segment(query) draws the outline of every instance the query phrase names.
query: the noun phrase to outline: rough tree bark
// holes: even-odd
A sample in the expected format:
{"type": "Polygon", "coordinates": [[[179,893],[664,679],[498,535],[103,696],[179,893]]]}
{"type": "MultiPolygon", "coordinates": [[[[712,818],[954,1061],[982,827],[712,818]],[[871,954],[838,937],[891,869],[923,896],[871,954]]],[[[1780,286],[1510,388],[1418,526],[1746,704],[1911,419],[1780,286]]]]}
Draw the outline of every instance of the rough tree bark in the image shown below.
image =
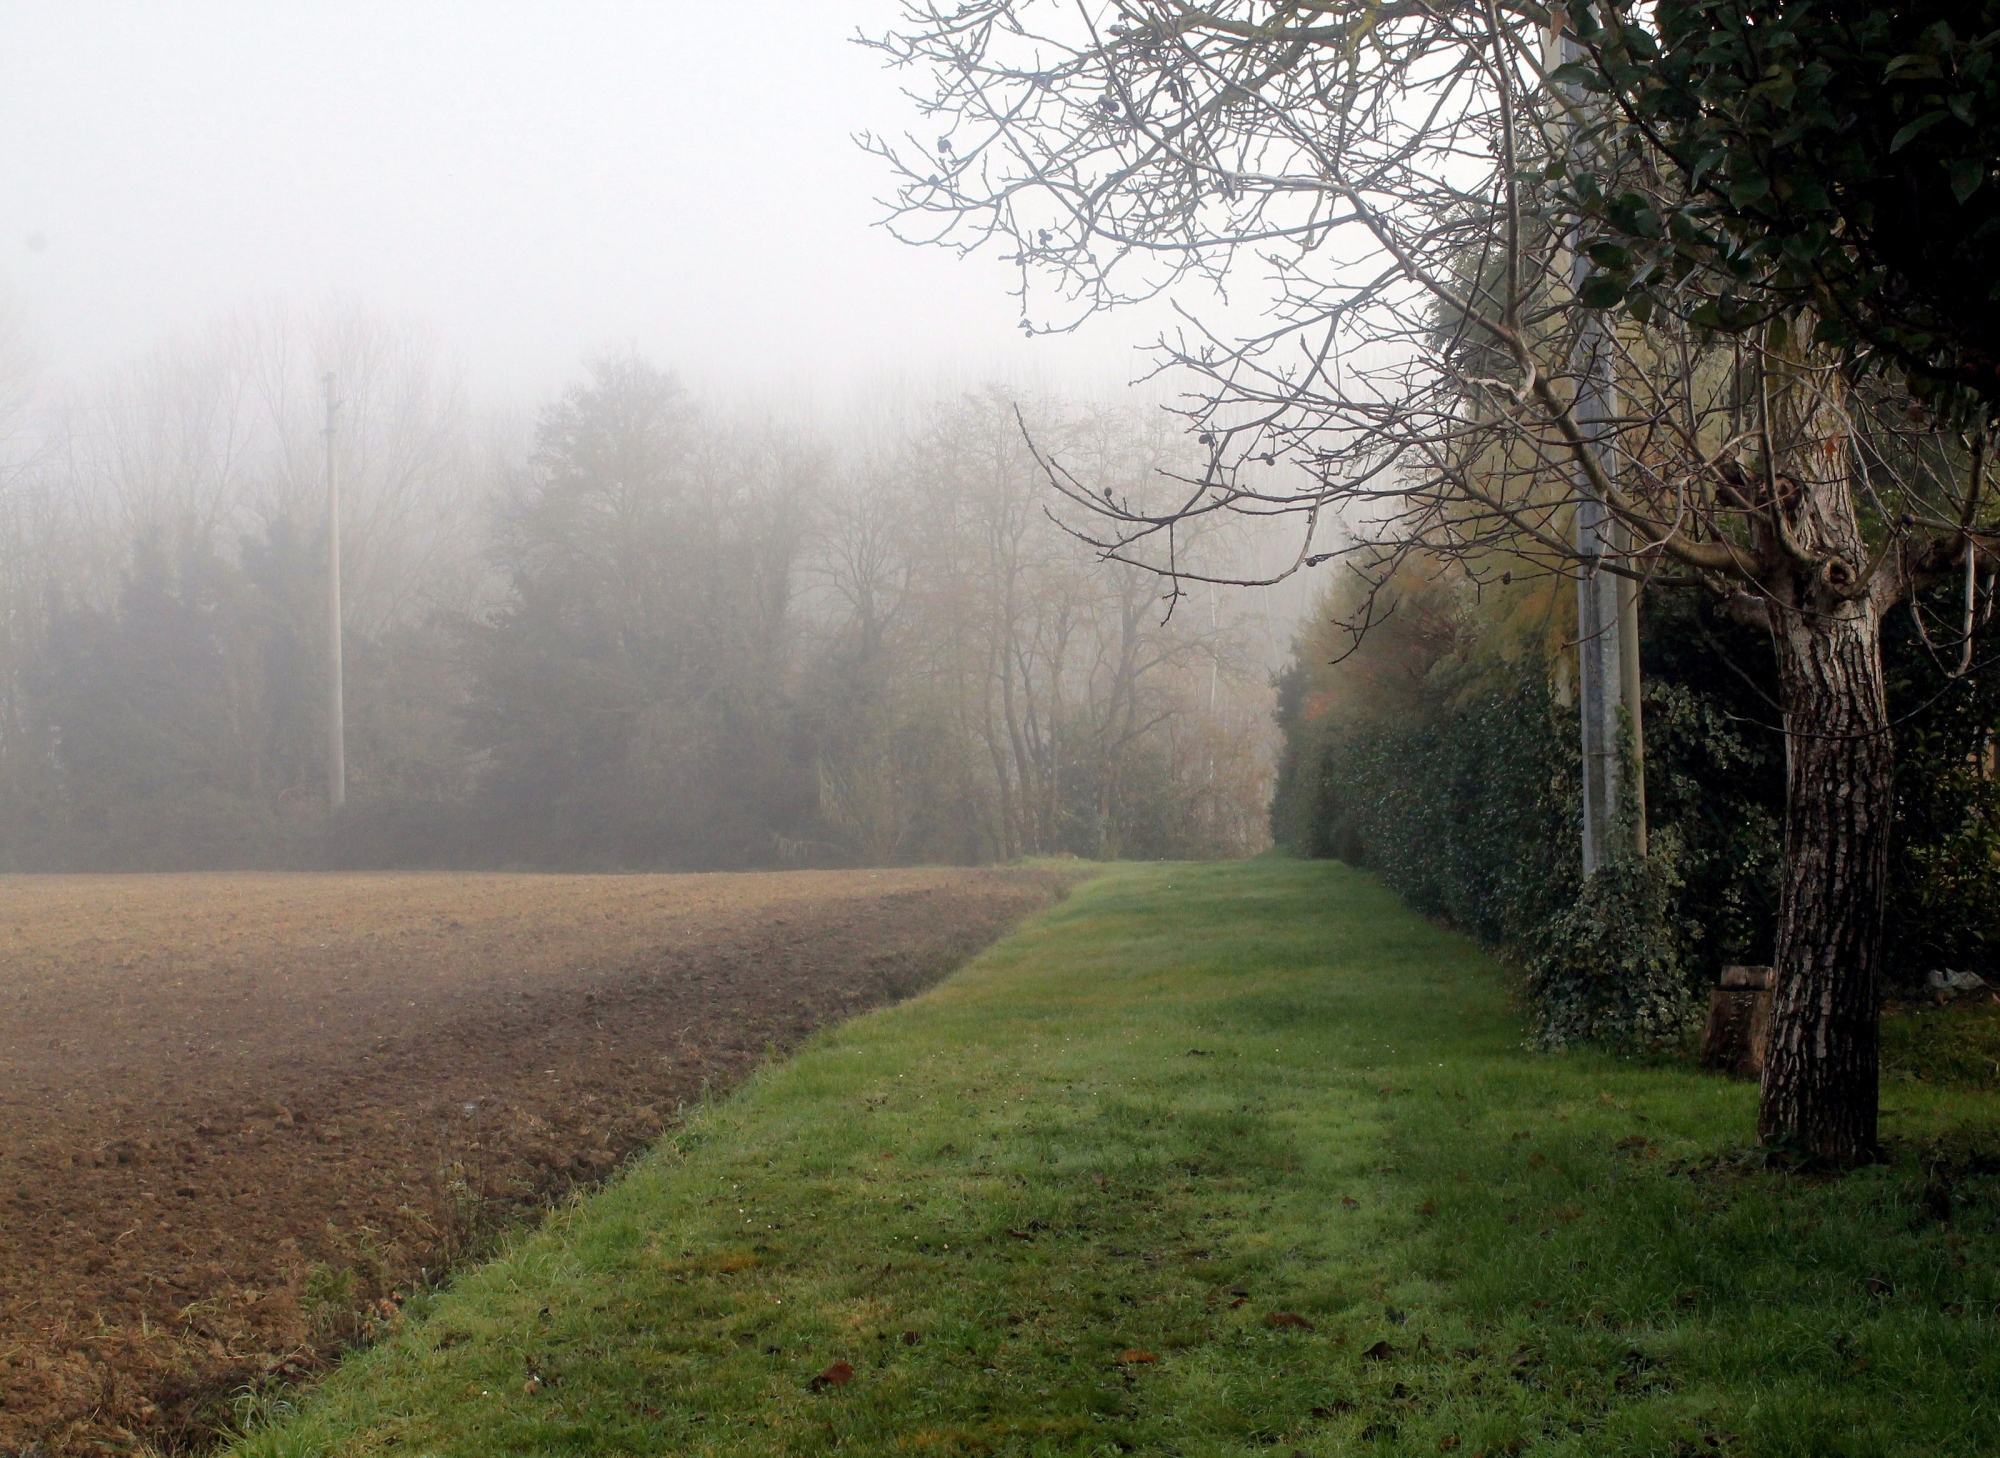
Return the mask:
{"type": "Polygon", "coordinates": [[[1803,367],[1770,396],[1774,469],[1766,475],[1768,518],[1764,607],[1774,644],[1787,745],[1787,814],[1770,1042],[1762,1078],[1758,1128],[1761,1143],[1800,1150],[1845,1168],[1873,1159],[1877,1143],[1879,980],[1893,800],[1893,750],[1880,648],[1881,608],[1902,586],[1886,560],[1869,569],[1867,547],[1854,509],[1853,459],[1840,406],[1838,371],[1803,367]]]}
{"type": "Polygon", "coordinates": [[[1879,616],[1871,596],[1834,605],[1815,592],[1801,605],[1775,608],[1774,636],[1788,740],[1785,850],[1771,1035],[1761,1090],[1758,1137],[1766,1144],[1789,1144],[1845,1167],[1871,1159],[1877,1147],[1879,968],[1890,839],[1892,753],[1879,644],[1879,616]]]}

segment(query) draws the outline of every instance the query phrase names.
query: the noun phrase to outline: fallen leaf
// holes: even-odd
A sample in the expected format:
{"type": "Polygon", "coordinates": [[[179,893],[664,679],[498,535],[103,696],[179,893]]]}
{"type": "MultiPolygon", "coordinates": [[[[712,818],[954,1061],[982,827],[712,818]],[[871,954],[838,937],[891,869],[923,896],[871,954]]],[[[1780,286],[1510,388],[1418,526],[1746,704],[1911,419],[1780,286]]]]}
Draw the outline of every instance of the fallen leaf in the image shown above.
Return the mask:
{"type": "Polygon", "coordinates": [[[1434,1202],[1426,1201],[1416,1206],[1416,1213],[1423,1217],[1434,1216],[1436,1207],[1434,1202]]]}
{"type": "Polygon", "coordinates": [[[1027,1241],[1031,1241],[1035,1238],[1030,1231],[1020,1229],[1010,1228],[1005,1232],[1011,1237],[1027,1241]]]}
{"type": "Polygon", "coordinates": [[[1449,1435],[1440,1441],[1438,1449],[1442,1452],[1453,1451],[1459,1447],[1461,1440],[1458,1435],[1449,1435]]]}
{"type": "Polygon", "coordinates": [[[1340,1201],[1341,1205],[1344,1209],[1353,1209],[1358,1208],[1360,1202],[1356,1198],[1349,1196],[1343,1196],[1340,1201]]]}
{"type": "Polygon", "coordinates": [[[1357,1407],[1354,1402],[1344,1399],[1337,1399],[1327,1404],[1313,1407],[1310,1411],[1311,1417],[1324,1420],[1336,1415],[1354,1411],[1357,1407]]]}
{"type": "Polygon", "coordinates": [[[1374,1360],[1386,1360],[1395,1355],[1396,1349],[1386,1340],[1379,1340],[1361,1352],[1364,1358],[1374,1360]]]}
{"type": "Polygon", "coordinates": [[[531,1395],[540,1390],[543,1385],[539,1378],[530,1376],[524,1383],[522,1389],[523,1393],[531,1395]]]}
{"type": "Polygon", "coordinates": [[[1292,1312],[1271,1312],[1265,1318],[1266,1324],[1274,1328],[1296,1328],[1310,1331],[1315,1329],[1314,1324],[1302,1315],[1292,1312]]]}
{"type": "Polygon", "coordinates": [[[1158,1362],[1158,1357],[1151,1352],[1139,1349],[1129,1349],[1119,1353],[1116,1360],[1120,1364],[1130,1365],[1139,1364],[1154,1364],[1158,1362]]]}
{"type": "Polygon", "coordinates": [[[1100,1188],[1106,1187],[1107,1182],[1106,1176],[1099,1172],[1093,1171],[1090,1176],[1091,1180],[1100,1188]]]}
{"type": "Polygon", "coordinates": [[[809,1384],[812,1390],[817,1391],[829,1387],[845,1386],[853,1380],[854,1370],[851,1364],[843,1359],[835,1362],[814,1377],[809,1384]]]}
{"type": "Polygon", "coordinates": [[[1869,1276],[1864,1283],[1865,1288],[1870,1295],[1878,1297],[1885,1297],[1893,1294],[1894,1288],[1892,1283],[1879,1276],[1869,1276]]]}
{"type": "Polygon", "coordinates": [[[1645,1135],[1632,1134],[1617,1141],[1614,1147],[1619,1150],[1630,1150],[1642,1148],[1648,1145],[1651,1141],[1645,1135]]]}

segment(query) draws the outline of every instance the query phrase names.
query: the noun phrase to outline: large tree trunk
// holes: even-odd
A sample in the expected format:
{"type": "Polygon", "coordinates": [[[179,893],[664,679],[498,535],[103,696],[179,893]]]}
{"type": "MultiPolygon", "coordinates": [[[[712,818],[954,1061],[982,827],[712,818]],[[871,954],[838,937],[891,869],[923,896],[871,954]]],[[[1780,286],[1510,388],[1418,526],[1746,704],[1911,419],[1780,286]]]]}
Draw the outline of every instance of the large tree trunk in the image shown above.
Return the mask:
{"type": "Polygon", "coordinates": [[[1892,752],[1879,647],[1879,614],[1869,597],[1850,602],[1777,609],[1774,636],[1788,740],[1785,853],[1776,958],[1777,979],[1759,1110],[1759,1140],[1794,1147],[1845,1167],[1872,1159],[1877,1145],[1879,968],[1892,810],[1892,752]]]}
{"type": "MultiPolygon", "coordinates": [[[[1864,582],[1869,553],[1855,511],[1843,375],[1831,362],[1799,354],[1782,338],[1769,358],[1773,372],[1768,405],[1777,492],[1763,545],[1774,570],[1765,582],[1787,746],[1787,812],[1774,997],[1759,1111],[1759,1140],[1792,1147],[1845,1168],[1871,1159],[1877,1151],[1879,972],[1893,802],[1891,737],[1879,643],[1882,602],[1894,600],[1888,574],[1864,582]]],[[[1809,338],[1805,322],[1789,338],[1809,338]]]]}

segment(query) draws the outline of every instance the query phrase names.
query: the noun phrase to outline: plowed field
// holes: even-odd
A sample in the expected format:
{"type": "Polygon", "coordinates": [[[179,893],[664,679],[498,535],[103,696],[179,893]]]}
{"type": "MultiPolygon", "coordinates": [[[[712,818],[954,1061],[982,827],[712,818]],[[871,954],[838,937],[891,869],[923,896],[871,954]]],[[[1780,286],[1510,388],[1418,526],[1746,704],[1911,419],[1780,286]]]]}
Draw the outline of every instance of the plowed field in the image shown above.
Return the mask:
{"type": "Polygon", "coordinates": [[[195,876],[0,878],[0,1449],[65,1453],[198,1443],[245,1384],[308,1372],[345,1343],[399,1320],[397,1296],[651,1141],[686,1102],[723,1089],[819,1025],[917,991],[1063,891],[1061,878],[1041,872],[923,870],[715,876],[195,876]]]}

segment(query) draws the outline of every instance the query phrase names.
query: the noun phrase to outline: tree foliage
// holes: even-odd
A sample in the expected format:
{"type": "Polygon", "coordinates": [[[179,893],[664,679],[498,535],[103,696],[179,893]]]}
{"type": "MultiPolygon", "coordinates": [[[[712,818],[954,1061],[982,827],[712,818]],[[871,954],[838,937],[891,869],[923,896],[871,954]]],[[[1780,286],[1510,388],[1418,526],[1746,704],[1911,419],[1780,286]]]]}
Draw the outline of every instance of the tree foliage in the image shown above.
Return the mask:
{"type": "Polygon", "coordinates": [[[1556,74],[1616,103],[1596,137],[1609,165],[1578,169],[1571,198],[1606,229],[1583,293],[1594,304],[1677,310],[1705,329],[1742,329],[1778,310],[1809,310],[1819,338],[1862,364],[1894,368],[1919,387],[1949,386],[1994,404],[2000,390],[2000,190],[1990,184],[2000,139],[2000,6],[1944,0],[1892,5],[1862,0],[1671,0],[1653,7],[1578,5],[1573,24],[1588,53],[1556,74]]]}
{"type": "Polygon", "coordinates": [[[793,738],[786,682],[789,597],[813,466],[777,440],[731,438],[698,428],[685,393],[671,377],[631,355],[597,361],[590,379],[543,414],[526,481],[500,505],[498,557],[511,587],[499,611],[475,628],[467,718],[470,746],[482,756],[481,789],[504,843],[536,846],[536,856],[576,865],[745,864],[767,858],[772,836],[800,832],[813,803],[809,756],[793,738]]]}

